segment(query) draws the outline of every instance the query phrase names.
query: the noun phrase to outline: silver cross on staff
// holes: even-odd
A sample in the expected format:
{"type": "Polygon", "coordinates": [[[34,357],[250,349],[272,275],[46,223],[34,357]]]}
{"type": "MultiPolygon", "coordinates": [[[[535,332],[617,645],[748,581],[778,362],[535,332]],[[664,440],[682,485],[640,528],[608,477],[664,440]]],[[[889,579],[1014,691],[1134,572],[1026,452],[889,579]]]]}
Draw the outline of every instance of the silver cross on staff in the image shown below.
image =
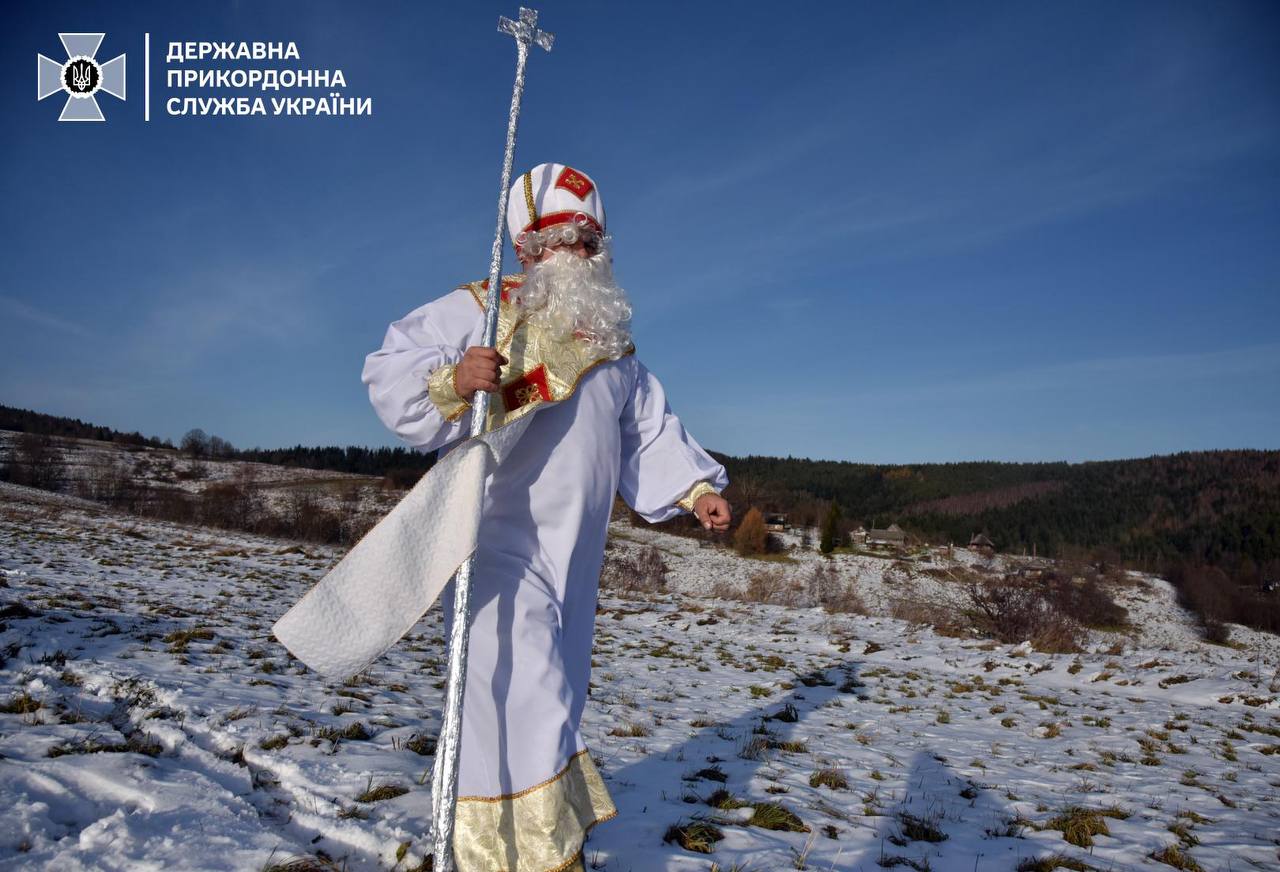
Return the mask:
{"type": "Polygon", "coordinates": [[[501,32],[509,34],[527,47],[531,43],[535,43],[547,51],[551,51],[554,40],[554,35],[537,29],[537,11],[521,7],[519,23],[500,15],[498,28],[501,32]]]}
{"type": "MultiPolygon", "coordinates": [[[[435,872],[454,872],[455,860],[452,846],[457,804],[458,769],[463,701],[466,678],[470,624],[469,605],[474,552],[454,575],[454,607],[448,654],[448,679],[445,703],[433,777],[433,851],[435,872]]],[[[493,347],[495,343],[499,302],[505,223],[519,113],[525,82],[525,69],[530,44],[535,44],[547,51],[551,51],[554,35],[537,29],[537,11],[520,7],[519,22],[500,16],[498,30],[515,38],[517,50],[517,67],[510,110],[501,178],[496,225],[491,254],[482,346],[493,347]]],[[[485,433],[491,394],[485,391],[477,391],[472,402],[471,437],[485,433]]]]}

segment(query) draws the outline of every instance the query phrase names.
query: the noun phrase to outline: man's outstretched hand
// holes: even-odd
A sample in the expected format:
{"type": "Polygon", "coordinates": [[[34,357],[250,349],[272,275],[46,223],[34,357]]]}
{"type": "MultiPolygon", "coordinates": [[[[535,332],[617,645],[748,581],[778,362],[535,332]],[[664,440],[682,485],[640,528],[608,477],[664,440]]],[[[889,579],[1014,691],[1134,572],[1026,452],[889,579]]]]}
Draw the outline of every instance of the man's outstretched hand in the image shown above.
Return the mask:
{"type": "Polygon", "coordinates": [[[491,347],[481,346],[472,346],[467,348],[462,359],[457,365],[455,373],[456,390],[459,396],[468,403],[472,402],[476,390],[497,391],[499,387],[499,368],[508,362],[507,358],[491,347]]]}
{"type": "Polygon", "coordinates": [[[695,515],[703,525],[705,529],[721,532],[728,530],[731,520],[731,512],[729,504],[724,498],[717,494],[707,493],[699,497],[695,502],[693,509],[695,515]]]}

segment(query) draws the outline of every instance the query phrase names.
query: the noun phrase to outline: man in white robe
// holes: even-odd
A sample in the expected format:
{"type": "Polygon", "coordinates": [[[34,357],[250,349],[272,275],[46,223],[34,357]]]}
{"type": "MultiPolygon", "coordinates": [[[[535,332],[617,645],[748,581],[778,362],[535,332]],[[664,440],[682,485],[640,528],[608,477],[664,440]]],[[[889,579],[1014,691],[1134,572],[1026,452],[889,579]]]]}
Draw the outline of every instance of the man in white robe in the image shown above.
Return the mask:
{"type": "MultiPolygon", "coordinates": [[[[542,164],[522,176],[513,188],[506,220],[526,273],[503,278],[496,348],[481,347],[487,280],[462,286],[390,324],[382,348],[367,357],[362,377],[378,416],[402,439],[422,451],[448,452],[468,437],[475,390],[492,391],[489,428],[534,415],[508,457],[487,480],[472,583],[472,620],[460,750],[455,856],[459,872],[548,872],[581,868],[582,846],[588,828],[618,813],[580,735],[580,724],[588,692],[597,589],[614,493],[651,523],[691,510],[707,529],[726,530],[731,519],[727,502],[719,495],[728,483],[726,471],[703,450],[669,409],[661,383],[637,358],[629,338],[630,304],[613,280],[599,190],[586,174],[561,164],[542,164]]],[[[453,583],[443,596],[446,618],[452,615],[453,583]]]]}

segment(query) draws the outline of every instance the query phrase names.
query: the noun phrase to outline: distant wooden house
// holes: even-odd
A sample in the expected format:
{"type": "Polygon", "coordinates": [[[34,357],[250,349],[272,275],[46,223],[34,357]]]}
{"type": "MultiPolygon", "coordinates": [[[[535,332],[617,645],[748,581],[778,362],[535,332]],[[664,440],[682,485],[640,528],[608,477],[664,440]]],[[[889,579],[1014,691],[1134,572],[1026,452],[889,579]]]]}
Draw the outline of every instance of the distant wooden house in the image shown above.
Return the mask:
{"type": "Polygon", "coordinates": [[[871,529],[866,532],[865,543],[869,546],[886,546],[895,547],[905,545],[905,532],[895,523],[884,529],[871,529]]]}
{"type": "Polygon", "coordinates": [[[781,532],[786,531],[789,527],[786,514],[778,513],[765,514],[764,522],[766,531],[781,532]]]}
{"type": "Polygon", "coordinates": [[[968,546],[969,550],[977,552],[987,556],[992,556],[995,552],[995,546],[991,539],[982,533],[976,533],[972,536],[968,546]]]}

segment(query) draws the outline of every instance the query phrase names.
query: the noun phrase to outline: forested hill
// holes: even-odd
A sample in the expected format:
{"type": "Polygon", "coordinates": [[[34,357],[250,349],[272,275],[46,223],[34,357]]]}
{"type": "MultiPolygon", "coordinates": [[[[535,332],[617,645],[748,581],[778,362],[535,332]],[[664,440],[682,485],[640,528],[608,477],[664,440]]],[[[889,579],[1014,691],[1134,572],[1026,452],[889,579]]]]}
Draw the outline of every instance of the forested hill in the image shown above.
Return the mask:
{"type": "MultiPolygon", "coordinates": [[[[398,482],[410,484],[433,464],[435,455],[421,453],[403,446],[370,448],[362,446],[294,446],[290,447],[237,449],[227,441],[194,428],[186,434],[177,447],[191,455],[265,463],[290,467],[331,470],[370,475],[392,475],[398,482]]],[[[59,437],[87,439],[156,448],[176,448],[171,440],[144,436],[136,431],[128,433],[74,419],[0,405],[0,431],[12,431],[59,437]]]]}
{"type": "MultiPolygon", "coordinates": [[[[1157,570],[1174,557],[1221,567],[1241,581],[1280,575],[1280,451],[1222,450],[1082,463],[1010,463],[993,461],[892,465],[753,456],[733,457],[711,452],[728,469],[732,483],[729,495],[740,511],[748,505],[790,513],[792,522],[816,524],[835,500],[847,525],[887,526],[890,522],[928,540],[966,543],[974,532],[985,532],[1001,550],[1057,556],[1105,549],[1135,565],[1157,570]]],[[[430,465],[433,457],[403,448],[303,447],[237,450],[226,441],[193,429],[181,442],[188,451],[228,458],[393,477],[407,484],[430,465]]],[[[0,429],[164,447],[172,443],[65,418],[0,405],[0,429]]]]}
{"type": "Polygon", "coordinates": [[[907,530],[934,540],[967,543],[973,532],[986,532],[1001,550],[1036,552],[1048,556],[1104,548],[1133,563],[1154,567],[1175,556],[1238,570],[1280,560],[1280,451],[1220,450],[1084,463],[1027,463],[971,462],[888,466],[785,458],[716,456],[754,504],[795,513],[797,521],[813,523],[834,499],[848,521],[883,528],[894,521],[907,530]]]}
{"type": "Polygon", "coordinates": [[[127,433],[103,426],[91,424],[78,419],[50,415],[29,410],[0,405],[0,430],[31,433],[43,435],[85,439],[155,447],[173,447],[172,442],[144,436],[137,432],[127,433]]]}

